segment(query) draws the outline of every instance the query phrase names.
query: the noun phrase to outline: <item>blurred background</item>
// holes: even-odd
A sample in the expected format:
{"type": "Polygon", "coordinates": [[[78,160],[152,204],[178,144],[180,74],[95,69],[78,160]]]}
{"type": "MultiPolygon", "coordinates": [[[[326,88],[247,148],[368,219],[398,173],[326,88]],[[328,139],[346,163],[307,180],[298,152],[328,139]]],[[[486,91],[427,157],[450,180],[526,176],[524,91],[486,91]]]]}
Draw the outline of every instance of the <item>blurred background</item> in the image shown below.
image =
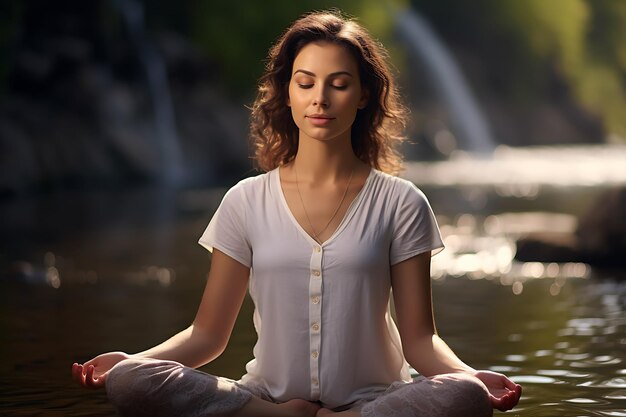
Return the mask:
{"type": "MultiPolygon", "coordinates": [[[[138,351],[161,341],[191,322],[201,294],[211,257],[196,243],[226,190],[240,179],[255,174],[248,142],[249,110],[269,47],[293,20],[308,11],[336,7],[359,20],[387,49],[411,116],[403,152],[408,163],[402,175],[424,190],[437,214],[447,249],[433,259],[433,287],[439,331],[468,364],[507,373],[526,388],[516,416],[626,416],[626,367],[622,361],[626,335],[626,54],[626,2],[621,0],[517,0],[308,1],[171,1],[110,0],[76,1],[8,0],[0,3],[0,416],[55,415],[113,415],[102,392],[89,392],[71,384],[70,365],[108,350],[138,351]]],[[[239,379],[256,340],[250,317],[252,304],[247,300],[227,352],[204,370],[239,379]]]]}

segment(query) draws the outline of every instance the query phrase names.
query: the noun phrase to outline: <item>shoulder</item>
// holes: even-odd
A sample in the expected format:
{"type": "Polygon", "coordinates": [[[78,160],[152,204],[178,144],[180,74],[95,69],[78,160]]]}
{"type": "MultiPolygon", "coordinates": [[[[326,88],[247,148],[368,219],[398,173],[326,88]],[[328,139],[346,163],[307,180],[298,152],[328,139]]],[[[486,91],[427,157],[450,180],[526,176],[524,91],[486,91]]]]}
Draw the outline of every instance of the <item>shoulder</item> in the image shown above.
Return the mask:
{"type": "Polygon", "coordinates": [[[270,171],[258,175],[245,178],[239,181],[226,192],[224,198],[233,199],[249,200],[254,198],[254,196],[263,192],[269,185],[271,178],[275,171],[270,171]]]}
{"type": "Polygon", "coordinates": [[[415,184],[408,180],[400,177],[391,175],[374,169],[376,188],[390,201],[395,201],[401,204],[427,204],[427,199],[424,193],[415,184]]]}

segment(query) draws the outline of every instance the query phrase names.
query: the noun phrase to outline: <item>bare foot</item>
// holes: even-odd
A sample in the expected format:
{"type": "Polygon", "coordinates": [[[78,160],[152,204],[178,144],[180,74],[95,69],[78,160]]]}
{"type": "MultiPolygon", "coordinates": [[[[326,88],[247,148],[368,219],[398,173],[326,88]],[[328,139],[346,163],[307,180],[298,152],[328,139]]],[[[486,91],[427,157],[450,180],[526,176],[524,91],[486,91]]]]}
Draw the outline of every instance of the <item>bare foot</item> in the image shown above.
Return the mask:
{"type": "Polygon", "coordinates": [[[314,417],[318,414],[316,414],[320,408],[320,405],[301,399],[293,399],[281,404],[280,403],[280,407],[287,411],[289,415],[296,417],[314,417]]]}
{"type": "Polygon", "coordinates": [[[324,408],[320,408],[317,412],[316,417],[324,416],[332,414],[334,414],[335,413],[331,410],[324,408]]]}

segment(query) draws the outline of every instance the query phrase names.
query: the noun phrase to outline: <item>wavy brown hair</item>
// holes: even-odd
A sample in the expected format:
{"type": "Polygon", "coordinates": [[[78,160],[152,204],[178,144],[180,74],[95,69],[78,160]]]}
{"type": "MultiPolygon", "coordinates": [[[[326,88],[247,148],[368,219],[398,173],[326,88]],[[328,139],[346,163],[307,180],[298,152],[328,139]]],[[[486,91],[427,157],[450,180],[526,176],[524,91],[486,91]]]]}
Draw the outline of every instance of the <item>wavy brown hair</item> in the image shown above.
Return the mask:
{"type": "Polygon", "coordinates": [[[388,55],[382,44],[376,42],[364,28],[353,20],[345,17],[337,10],[308,13],[294,22],[270,49],[264,75],[260,78],[257,97],[251,109],[251,139],[254,149],[254,158],[259,169],[268,171],[293,160],[297,152],[299,132],[291,114],[291,109],[287,106],[288,90],[294,60],[300,50],[307,44],[317,41],[331,42],[346,47],[353,55],[357,61],[362,87],[368,94],[368,101],[365,107],[359,110],[351,129],[351,139],[353,151],[358,158],[372,167],[396,175],[402,168],[402,158],[397,149],[398,145],[405,139],[403,135],[407,112],[400,100],[397,88],[387,63],[388,55]]]}

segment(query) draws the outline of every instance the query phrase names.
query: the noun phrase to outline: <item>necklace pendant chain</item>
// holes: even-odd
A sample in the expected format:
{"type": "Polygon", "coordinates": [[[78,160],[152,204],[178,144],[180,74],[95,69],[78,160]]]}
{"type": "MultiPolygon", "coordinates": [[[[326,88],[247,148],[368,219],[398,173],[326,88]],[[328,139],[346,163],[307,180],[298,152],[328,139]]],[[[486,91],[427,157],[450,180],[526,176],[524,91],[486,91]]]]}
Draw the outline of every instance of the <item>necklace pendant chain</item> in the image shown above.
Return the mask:
{"type": "Polygon", "coordinates": [[[354,165],[353,167],[347,184],[342,196],[341,200],[323,229],[319,232],[316,232],[311,222],[303,200],[302,195],[300,191],[299,185],[298,174],[295,162],[294,160],[294,168],[296,179],[296,184],[298,193],[304,213],[310,228],[313,234],[313,239],[321,245],[322,243],[319,237],[328,227],[337,214],[344,201],[346,196],[353,177],[354,171],[354,165]]]}

